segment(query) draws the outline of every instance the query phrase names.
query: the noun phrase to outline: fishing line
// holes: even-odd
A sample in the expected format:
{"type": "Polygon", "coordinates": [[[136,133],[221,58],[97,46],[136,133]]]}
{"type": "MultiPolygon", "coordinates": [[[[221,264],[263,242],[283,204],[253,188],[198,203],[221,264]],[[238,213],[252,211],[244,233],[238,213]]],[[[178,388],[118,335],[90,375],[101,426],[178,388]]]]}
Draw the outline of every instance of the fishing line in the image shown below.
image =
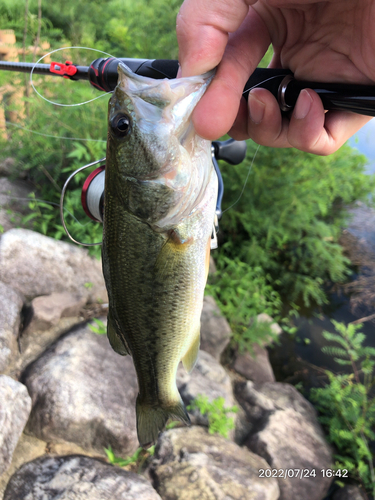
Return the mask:
{"type": "Polygon", "coordinates": [[[246,90],[241,94],[243,95],[248,92],[249,92],[253,89],[261,85],[266,82],[276,78],[280,78],[279,74],[274,76],[270,77],[265,80],[262,81],[246,90]]]}
{"type": "MultiPolygon", "coordinates": [[[[257,145],[257,147],[253,156],[252,161],[250,166],[243,186],[240,194],[237,200],[229,207],[225,209],[222,213],[223,214],[235,206],[240,200],[244,192],[251,170],[257,154],[260,147],[260,145],[257,145]]],[[[266,82],[276,78],[281,78],[277,75],[266,79],[251,87],[243,92],[242,95],[261,85],[266,82]]]]}
{"type": "Polygon", "coordinates": [[[108,141],[103,140],[99,140],[88,138],[80,138],[61,136],[52,135],[34,131],[34,130],[23,127],[22,126],[12,122],[6,120],[1,123],[5,123],[14,126],[18,128],[32,133],[38,135],[51,138],[59,139],[63,139],[77,141],[97,142],[101,142],[105,143],[108,141]]]}
{"type": "Polygon", "coordinates": [[[258,151],[260,147],[260,145],[258,145],[253,156],[253,158],[246,177],[245,181],[240,194],[237,200],[229,207],[225,209],[222,213],[223,214],[235,206],[240,200],[244,192],[250,173],[252,169],[252,167],[258,151]]]}
{"type": "Polygon", "coordinates": [[[30,83],[33,89],[37,95],[47,102],[51,104],[63,107],[71,107],[80,106],[94,101],[103,97],[112,92],[105,92],[94,98],[80,103],[72,104],[65,104],[54,102],[48,99],[38,92],[35,87],[32,79],[35,66],[46,57],[56,52],[71,49],[81,49],[93,51],[101,53],[118,60],[118,59],[110,54],[105,52],[98,49],[94,49],[86,47],[76,46],[71,47],[63,47],[52,51],[42,56],[34,65],[31,71],[30,76],[30,83]]]}

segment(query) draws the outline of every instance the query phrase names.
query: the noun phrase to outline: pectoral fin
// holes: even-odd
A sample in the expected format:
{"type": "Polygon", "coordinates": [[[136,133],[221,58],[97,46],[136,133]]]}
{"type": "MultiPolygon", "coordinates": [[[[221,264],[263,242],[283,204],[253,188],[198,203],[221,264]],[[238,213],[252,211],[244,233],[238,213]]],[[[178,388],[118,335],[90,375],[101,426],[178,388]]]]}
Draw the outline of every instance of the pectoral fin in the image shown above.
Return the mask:
{"type": "Polygon", "coordinates": [[[130,356],[130,351],[128,347],[117,332],[111,311],[109,311],[107,322],[107,335],[111,346],[113,350],[119,354],[124,356],[129,354],[130,356]]]}
{"type": "Polygon", "coordinates": [[[189,347],[188,351],[187,351],[182,359],[182,362],[185,369],[189,374],[193,369],[196,363],[198,356],[200,344],[200,331],[199,327],[193,341],[189,347]]]}

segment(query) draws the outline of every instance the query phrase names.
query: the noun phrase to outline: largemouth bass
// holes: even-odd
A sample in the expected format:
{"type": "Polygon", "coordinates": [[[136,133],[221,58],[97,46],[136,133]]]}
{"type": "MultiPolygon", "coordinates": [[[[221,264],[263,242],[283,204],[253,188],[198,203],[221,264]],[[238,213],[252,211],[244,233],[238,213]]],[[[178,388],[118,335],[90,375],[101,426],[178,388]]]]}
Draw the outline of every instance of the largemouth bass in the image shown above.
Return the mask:
{"type": "Polygon", "coordinates": [[[181,359],[186,371],[192,371],[198,355],[200,332],[200,318],[209,263],[210,245],[217,195],[217,176],[212,165],[211,144],[196,134],[191,121],[191,113],[207,87],[212,75],[169,80],[156,80],[136,75],[120,63],[118,85],[109,103],[108,134],[104,200],[104,227],[102,252],[103,270],[109,297],[109,308],[107,334],[113,349],[123,355],[132,354],[138,380],[139,392],[136,403],[138,440],[145,449],[154,443],[169,418],[191,423],[176,384],[176,370],[181,359]]]}

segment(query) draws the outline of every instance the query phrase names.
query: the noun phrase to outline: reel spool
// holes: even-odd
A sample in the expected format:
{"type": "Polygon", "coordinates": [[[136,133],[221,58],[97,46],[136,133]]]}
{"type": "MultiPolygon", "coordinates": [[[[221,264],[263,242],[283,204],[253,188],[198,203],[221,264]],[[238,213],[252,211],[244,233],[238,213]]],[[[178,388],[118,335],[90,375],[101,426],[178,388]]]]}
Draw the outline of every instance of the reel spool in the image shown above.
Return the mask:
{"type": "MultiPolygon", "coordinates": [[[[86,214],[93,220],[97,222],[103,222],[104,183],[105,175],[105,166],[102,166],[95,169],[87,178],[83,186],[81,196],[81,203],[86,214]]],[[[98,164],[105,162],[106,157],[79,168],[69,176],[63,187],[60,199],[60,216],[63,227],[67,235],[74,243],[85,246],[90,246],[101,245],[103,242],[91,243],[86,243],[80,242],[74,239],[69,232],[66,225],[64,215],[64,199],[67,188],[71,180],[81,171],[98,164]]]]}
{"type": "Polygon", "coordinates": [[[82,188],[81,199],[81,203],[86,215],[95,221],[103,223],[104,192],[105,176],[105,164],[103,166],[96,168],[86,179],[82,188]]]}

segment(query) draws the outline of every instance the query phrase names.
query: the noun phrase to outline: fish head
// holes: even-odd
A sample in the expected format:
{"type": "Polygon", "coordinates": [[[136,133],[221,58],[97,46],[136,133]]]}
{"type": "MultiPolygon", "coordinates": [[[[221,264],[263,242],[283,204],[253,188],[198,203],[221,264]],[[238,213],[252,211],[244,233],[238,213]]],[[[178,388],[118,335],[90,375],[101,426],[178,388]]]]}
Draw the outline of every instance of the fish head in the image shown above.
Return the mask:
{"type": "MultiPolygon", "coordinates": [[[[121,62],[118,67],[119,81],[109,103],[107,156],[111,161],[111,167],[117,170],[118,182],[133,180],[138,182],[136,190],[139,191],[140,183],[154,182],[153,188],[156,184],[174,192],[169,201],[170,207],[160,215],[165,216],[168,209],[180,203],[182,197],[192,196],[191,202],[183,204],[185,216],[199,198],[199,194],[204,192],[208,180],[211,167],[211,143],[199,137],[195,132],[191,119],[192,112],[212,79],[213,72],[200,76],[170,80],[157,80],[137,75],[121,62]]],[[[175,219],[164,221],[170,224],[176,222],[176,209],[172,209],[175,219]]],[[[158,217],[157,210],[153,209],[153,218],[158,217]]],[[[146,208],[143,195],[142,202],[142,209],[146,208]]],[[[180,213],[177,218],[184,215],[180,213]]]]}

